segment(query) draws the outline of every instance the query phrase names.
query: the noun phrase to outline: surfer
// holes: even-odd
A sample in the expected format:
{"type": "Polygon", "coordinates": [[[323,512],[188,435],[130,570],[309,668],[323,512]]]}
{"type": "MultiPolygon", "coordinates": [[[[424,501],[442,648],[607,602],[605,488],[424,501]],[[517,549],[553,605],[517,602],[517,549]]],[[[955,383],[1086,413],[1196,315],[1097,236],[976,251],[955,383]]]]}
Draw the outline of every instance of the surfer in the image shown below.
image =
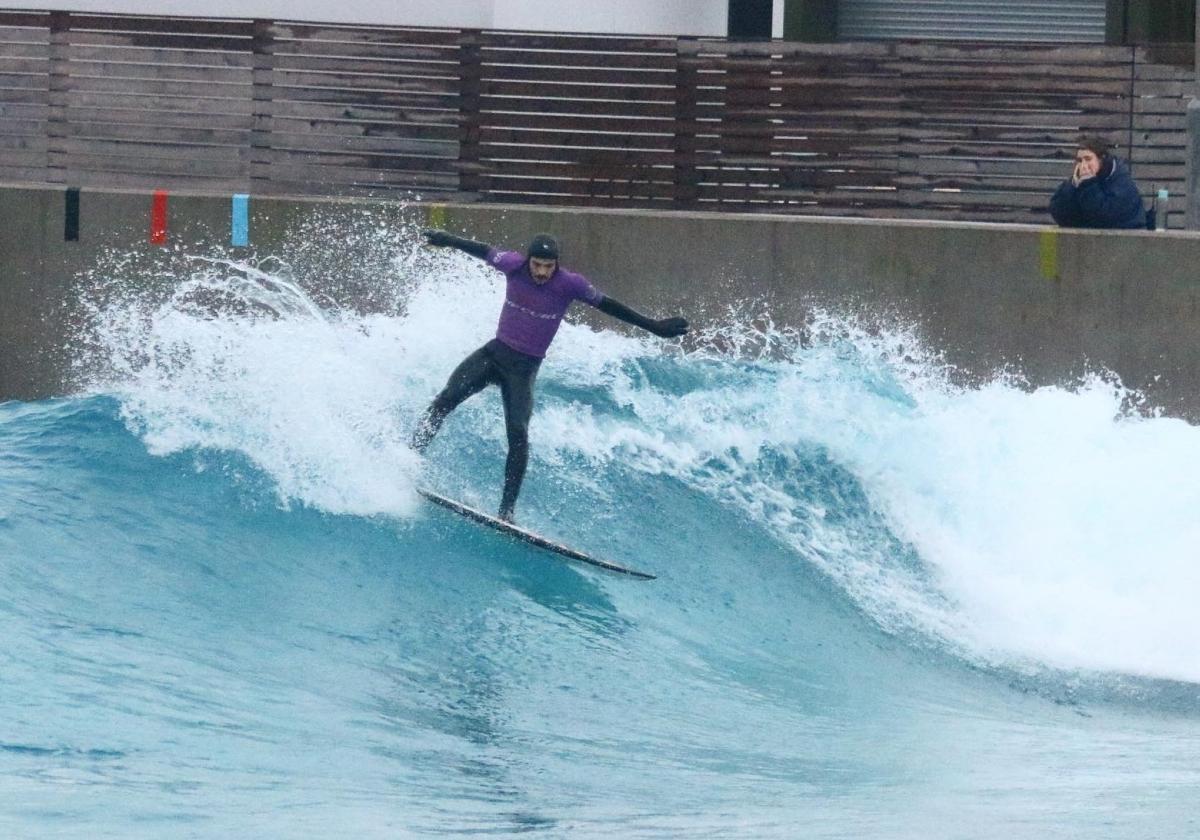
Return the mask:
{"type": "Polygon", "coordinates": [[[513,251],[500,251],[490,245],[461,238],[440,230],[425,230],[423,234],[431,246],[455,248],[485,261],[507,276],[506,295],[495,338],[468,356],[451,374],[446,385],[426,411],[412,435],[411,448],[422,454],[448,415],[464,401],[490,384],[500,386],[504,410],[508,448],[499,518],[511,522],[528,459],[528,424],[532,413],[534,380],[541,362],[558,329],[563,316],[573,301],[580,300],[615,318],[667,339],[687,334],[688,322],[682,317],[651,319],[595,289],[588,279],[559,265],[559,245],[551,235],[539,234],[532,239],[525,254],[513,251]]]}

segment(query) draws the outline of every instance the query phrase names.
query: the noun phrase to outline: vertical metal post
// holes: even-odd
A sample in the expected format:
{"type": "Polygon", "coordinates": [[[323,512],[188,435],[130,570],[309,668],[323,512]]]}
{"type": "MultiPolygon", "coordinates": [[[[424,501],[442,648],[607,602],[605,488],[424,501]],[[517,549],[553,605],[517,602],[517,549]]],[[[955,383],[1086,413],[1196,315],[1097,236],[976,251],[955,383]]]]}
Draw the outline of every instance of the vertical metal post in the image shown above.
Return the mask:
{"type": "Polygon", "coordinates": [[[480,30],[466,29],[460,34],[459,61],[460,94],[459,99],[459,155],[458,162],[460,199],[479,200],[485,191],[481,153],[482,121],[482,34],[480,30]]]}
{"type": "MultiPolygon", "coordinates": [[[[1187,129],[1188,147],[1186,185],[1187,192],[1186,227],[1191,230],[1200,229],[1200,98],[1193,96],[1187,107],[1187,129]]],[[[1197,0],[1196,33],[1194,48],[1194,81],[1200,84],[1200,0],[1197,0]]]]}
{"type": "Polygon", "coordinates": [[[698,44],[696,38],[676,38],[675,75],[675,105],[673,162],[674,190],[673,203],[676,208],[692,209],[697,203],[699,178],[696,163],[698,147],[696,135],[697,129],[697,94],[698,73],[696,67],[698,44]]]}
{"type": "Polygon", "coordinates": [[[70,176],[68,117],[68,102],[70,86],[70,38],[71,18],[68,12],[56,11],[50,13],[49,74],[49,94],[46,126],[47,144],[47,158],[46,181],[50,183],[64,184],[69,182],[70,176]]]}
{"type": "Polygon", "coordinates": [[[249,190],[253,193],[262,194],[271,192],[272,133],[273,129],[273,72],[275,41],[274,36],[274,21],[257,19],[252,24],[253,69],[252,74],[253,122],[250,140],[249,190]]]}

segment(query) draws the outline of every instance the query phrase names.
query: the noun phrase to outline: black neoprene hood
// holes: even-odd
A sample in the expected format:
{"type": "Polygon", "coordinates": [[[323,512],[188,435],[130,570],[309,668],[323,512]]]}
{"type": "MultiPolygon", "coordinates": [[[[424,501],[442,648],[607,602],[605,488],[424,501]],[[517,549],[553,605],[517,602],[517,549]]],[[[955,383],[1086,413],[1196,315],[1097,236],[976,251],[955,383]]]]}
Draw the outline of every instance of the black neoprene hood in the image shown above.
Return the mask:
{"type": "Polygon", "coordinates": [[[551,260],[557,260],[559,257],[559,247],[555,238],[547,234],[537,234],[531,241],[528,247],[527,257],[532,258],[551,260]]]}

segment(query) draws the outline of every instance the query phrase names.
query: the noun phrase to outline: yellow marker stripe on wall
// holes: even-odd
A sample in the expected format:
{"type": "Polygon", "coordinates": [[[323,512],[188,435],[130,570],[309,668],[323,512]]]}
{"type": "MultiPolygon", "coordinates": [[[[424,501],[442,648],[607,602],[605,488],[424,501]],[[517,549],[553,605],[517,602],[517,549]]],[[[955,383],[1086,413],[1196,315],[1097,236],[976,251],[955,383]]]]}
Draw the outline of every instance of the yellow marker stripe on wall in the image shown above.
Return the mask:
{"type": "Polygon", "coordinates": [[[1058,241],[1058,230],[1047,230],[1040,233],[1040,271],[1043,278],[1047,280],[1059,280],[1058,241]]]}

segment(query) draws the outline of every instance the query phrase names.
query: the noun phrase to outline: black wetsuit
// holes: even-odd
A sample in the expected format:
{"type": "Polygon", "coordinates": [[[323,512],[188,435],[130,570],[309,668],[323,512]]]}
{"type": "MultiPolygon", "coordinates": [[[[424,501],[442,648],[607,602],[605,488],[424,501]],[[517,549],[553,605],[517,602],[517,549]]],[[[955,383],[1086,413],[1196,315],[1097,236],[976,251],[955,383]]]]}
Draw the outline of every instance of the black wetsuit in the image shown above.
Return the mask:
{"type": "MultiPolygon", "coordinates": [[[[533,406],[533,386],[541,360],[570,304],[575,300],[583,301],[612,316],[665,338],[685,335],[689,326],[684,318],[651,319],[598,292],[584,276],[556,266],[548,280],[531,277],[528,256],[515,252],[499,252],[488,245],[448,234],[444,231],[428,230],[423,233],[431,245],[454,248],[487,261],[507,276],[505,304],[495,338],[466,358],[454,371],[415,429],[410,446],[422,454],[451,411],[489,384],[499,384],[503,399],[508,445],[504,485],[499,517],[511,520],[528,461],[528,428],[533,406]]],[[[552,238],[542,234],[532,240],[529,253],[557,261],[557,247],[552,238]]]]}
{"type": "Polygon", "coordinates": [[[528,458],[528,429],[533,407],[533,385],[542,359],[511,349],[497,339],[493,339],[467,357],[452,373],[446,385],[425,413],[412,438],[412,448],[419,453],[424,451],[438,431],[446,417],[465,400],[492,383],[500,386],[504,409],[508,446],[504,485],[499,515],[506,519],[511,519],[526,469],[528,458]]]}

